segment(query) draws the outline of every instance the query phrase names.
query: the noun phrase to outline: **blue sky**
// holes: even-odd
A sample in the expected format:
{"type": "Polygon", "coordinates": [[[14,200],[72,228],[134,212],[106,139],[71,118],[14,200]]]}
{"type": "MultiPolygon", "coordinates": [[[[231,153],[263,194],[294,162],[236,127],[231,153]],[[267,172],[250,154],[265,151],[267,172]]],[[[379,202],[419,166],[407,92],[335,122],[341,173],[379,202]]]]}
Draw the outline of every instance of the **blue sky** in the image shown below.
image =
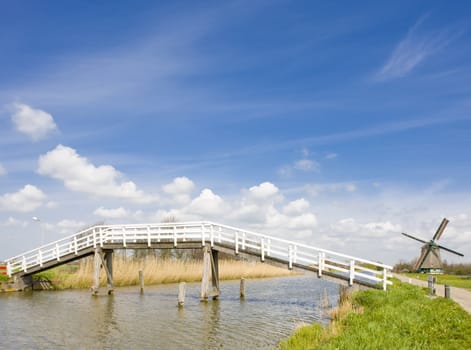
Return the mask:
{"type": "Polygon", "coordinates": [[[42,234],[53,241],[95,222],[120,223],[157,222],[171,214],[182,220],[212,220],[389,263],[413,259],[420,246],[399,234],[404,231],[429,239],[444,216],[451,220],[441,243],[466,255],[462,260],[446,253],[447,260],[468,261],[471,250],[471,121],[470,6],[467,2],[399,1],[392,3],[363,2],[355,3],[305,1],[165,2],[104,2],[14,1],[0,4],[0,209],[1,259],[39,245],[42,234]]]}

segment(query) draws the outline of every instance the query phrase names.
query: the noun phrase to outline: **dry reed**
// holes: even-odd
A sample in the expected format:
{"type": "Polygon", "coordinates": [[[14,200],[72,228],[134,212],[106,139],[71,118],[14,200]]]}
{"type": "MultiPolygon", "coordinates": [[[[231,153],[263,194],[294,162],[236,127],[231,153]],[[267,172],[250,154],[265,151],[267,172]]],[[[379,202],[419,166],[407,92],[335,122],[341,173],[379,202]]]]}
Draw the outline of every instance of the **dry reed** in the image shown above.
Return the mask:
{"type": "MultiPolygon", "coordinates": [[[[202,261],[198,260],[185,261],[185,260],[164,259],[155,257],[147,257],[143,259],[126,258],[119,256],[115,256],[113,263],[113,281],[115,286],[122,286],[135,285],[139,284],[139,271],[143,271],[144,277],[144,283],[147,285],[157,284],[200,281],[202,274],[202,261]]],[[[252,263],[243,261],[229,260],[219,260],[219,276],[220,280],[227,280],[245,278],[260,278],[284,276],[293,274],[293,272],[288,270],[261,263],[252,263]]],[[[55,281],[58,288],[89,288],[93,283],[93,272],[94,268],[93,259],[85,259],[80,262],[78,270],[74,273],[69,274],[55,281]]],[[[100,284],[105,286],[106,280],[106,276],[103,268],[100,277],[100,284]]]]}

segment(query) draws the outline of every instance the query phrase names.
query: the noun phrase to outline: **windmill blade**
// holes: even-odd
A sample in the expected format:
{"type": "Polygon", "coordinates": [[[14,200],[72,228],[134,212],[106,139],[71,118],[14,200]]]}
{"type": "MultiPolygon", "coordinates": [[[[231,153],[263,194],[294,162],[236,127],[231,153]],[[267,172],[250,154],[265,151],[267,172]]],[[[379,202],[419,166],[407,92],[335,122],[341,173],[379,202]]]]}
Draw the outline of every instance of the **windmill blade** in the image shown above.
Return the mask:
{"type": "Polygon", "coordinates": [[[448,219],[444,218],[442,221],[435,234],[433,237],[433,240],[439,240],[449,221],[448,219]]]}
{"type": "Polygon", "coordinates": [[[418,259],[414,267],[414,268],[417,272],[422,266],[424,262],[429,254],[431,250],[431,246],[429,245],[427,249],[428,250],[423,250],[420,257],[418,259]]]}
{"type": "Polygon", "coordinates": [[[447,248],[439,245],[436,246],[439,247],[439,248],[447,251],[452,253],[463,257],[464,255],[458,252],[447,248]]]}
{"type": "Polygon", "coordinates": [[[428,243],[428,241],[423,240],[410,235],[406,233],[401,233],[405,236],[413,239],[418,241],[422,243],[428,243]]]}

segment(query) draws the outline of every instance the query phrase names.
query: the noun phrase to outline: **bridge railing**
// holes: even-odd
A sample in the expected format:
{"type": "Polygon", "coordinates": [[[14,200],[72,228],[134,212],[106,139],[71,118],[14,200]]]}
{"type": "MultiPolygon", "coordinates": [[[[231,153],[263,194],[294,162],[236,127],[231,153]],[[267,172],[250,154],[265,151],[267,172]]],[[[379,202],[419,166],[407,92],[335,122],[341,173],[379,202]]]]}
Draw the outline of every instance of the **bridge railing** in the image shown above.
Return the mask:
{"type": "Polygon", "coordinates": [[[118,245],[124,248],[132,244],[146,245],[151,248],[153,243],[171,243],[176,248],[179,244],[187,242],[215,245],[222,245],[232,249],[236,254],[243,252],[258,255],[263,262],[267,258],[276,259],[287,264],[290,269],[297,266],[316,269],[320,277],[324,274],[336,274],[348,279],[350,283],[360,280],[376,284],[382,284],[383,289],[393,283],[389,280],[392,267],[379,263],[296,242],[212,222],[187,222],[185,223],[169,223],[95,226],[59,240],[6,260],[7,266],[7,272],[10,276],[21,271],[27,273],[31,268],[43,265],[54,260],[60,261],[64,256],[72,254],[78,255],[82,250],[94,247],[103,247],[109,244],[118,245]]]}
{"type": "Polygon", "coordinates": [[[53,242],[49,243],[6,260],[7,268],[7,272],[9,276],[19,272],[28,272],[31,268],[39,266],[42,267],[44,264],[54,260],[60,261],[65,256],[71,254],[78,255],[81,250],[98,245],[104,240],[105,227],[101,226],[95,226],[53,242]]]}

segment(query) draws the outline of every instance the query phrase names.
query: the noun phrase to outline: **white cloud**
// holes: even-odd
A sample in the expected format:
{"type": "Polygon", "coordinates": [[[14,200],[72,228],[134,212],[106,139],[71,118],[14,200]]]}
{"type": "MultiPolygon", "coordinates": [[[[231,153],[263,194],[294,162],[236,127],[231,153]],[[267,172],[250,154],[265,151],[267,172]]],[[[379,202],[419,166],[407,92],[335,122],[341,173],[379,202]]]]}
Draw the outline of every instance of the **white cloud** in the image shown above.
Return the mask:
{"type": "Polygon", "coordinates": [[[51,114],[39,109],[35,109],[25,104],[17,103],[12,104],[13,113],[11,117],[16,129],[20,132],[28,135],[35,141],[39,140],[44,138],[57,129],[57,127],[51,114]]]}
{"type": "Polygon", "coordinates": [[[269,182],[264,182],[260,184],[261,185],[250,187],[249,191],[251,198],[258,200],[266,200],[273,197],[278,194],[279,190],[275,185],[269,182]]]}
{"type": "Polygon", "coordinates": [[[42,175],[46,175],[64,182],[65,187],[73,191],[82,192],[98,196],[120,198],[137,202],[148,203],[156,199],[146,195],[140,190],[138,190],[134,182],[130,181],[124,181],[122,174],[113,167],[109,165],[94,166],[87,158],[81,156],[73,149],[59,144],[55,149],[39,157],[39,162],[38,173],[42,175]]]}
{"type": "Polygon", "coordinates": [[[3,176],[7,174],[7,172],[3,165],[0,163],[0,176],[3,176]]]}
{"type": "Polygon", "coordinates": [[[392,53],[388,60],[376,75],[377,80],[389,80],[403,77],[411,72],[422,62],[429,57],[443,49],[453,40],[456,35],[444,31],[433,33],[422,33],[421,28],[427,17],[421,17],[409,31],[404,39],[400,41],[392,53]]]}
{"type": "Polygon", "coordinates": [[[120,218],[124,218],[128,216],[129,216],[129,212],[125,209],[122,207],[117,208],[113,209],[107,209],[102,207],[98,207],[94,212],[95,215],[100,216],[106,218],[115,219],[120,218]]]}
{"type": "Polygon", "coordinates": [[[188,212],[191,214],[196,214],[202,216],[212,216],[219,215],[225,212],[226,206],[222,198],[214,193],[209,189],[203,189],[199,196],[193,199],[188,208],[188,212]]]}
{"type": "Polygon", "coordinates": [[[10,227],[22,227],[24,228],[28,226],[28,222],[18,220],[12,217],[8,217],[8,219],[2,223],[0,224],[1,226],[10,227]]]}
{"type": "Polygon", "coordinates": [[[322,193],[325,192],[354,192],[358,189],[354,183],[328,183],[326,184],[314,184],[306,185],[305,188],[306,192],[310,194],[312,196],[317,196],[322,193]]]}
{"type": "Polygon", "coordinates": [[[336,159],[338,156],[338,154],[336,153],[328,153],[325,155],[325,159],[330,160],[336,159]]]}
{"type": "Polygon", "coordinates": [[[314,171],[318,172],[320,169],[320,164],[315,161],[308,159],[303,159],[296,161],[294,164],[294,168],[298,170],[305,171],[314,171]]]}
{"type": "Polygon", "coordinates": [[[288,215],[295,214],[299,214],[304,212],[309,209],[310,205],[308,201],[303,198],[301,198],[290,202],[283,208],[283,212],[288,215]]]}
{"type": "Polygon", "coordinates": [[[163,191],[172,197],[171,200],[176,203],[182,205],[188,204],[191,200],[191,193],[194,188],[194,183],[189,178],[185,177],[177,177],[170,183],[163,186],[163,191]]]}
{"type": "Polygon", "coordinates": [[[64,219],[64,220],[59,221],[56,225],[56,226],[59,230],[60,233],[65,234],[72,234],[78,231],[84,227],[86,226],[85,222],[81,221],[64,219]]]}
{"type": "Polygon", "coordinates": [[[0,198],[0,208],[6,210],[22,212],[30,212],[34,210],[43,205],[46,195],[38,188],[32,185],[28,184],[18,191],[19,192],[3,194],[0,198]]]}

